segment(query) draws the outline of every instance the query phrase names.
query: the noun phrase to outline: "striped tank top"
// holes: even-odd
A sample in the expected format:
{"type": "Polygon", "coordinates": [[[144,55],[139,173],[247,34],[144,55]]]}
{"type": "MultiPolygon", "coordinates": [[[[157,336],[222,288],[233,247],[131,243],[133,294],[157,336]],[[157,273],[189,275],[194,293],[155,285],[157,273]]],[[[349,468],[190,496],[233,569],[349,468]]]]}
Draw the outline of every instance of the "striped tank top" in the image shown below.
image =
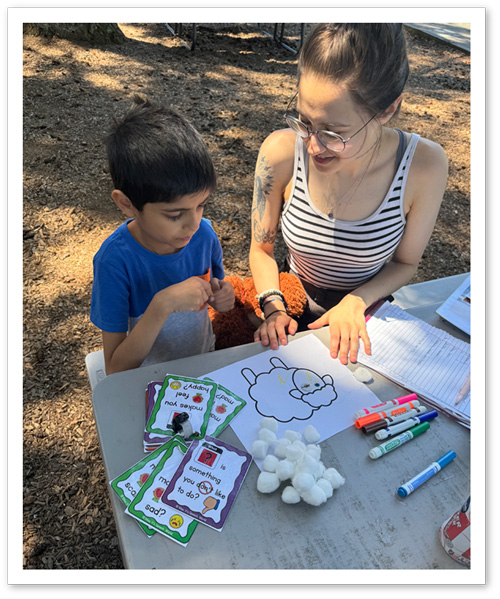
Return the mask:
{"type": "Polygon", "coordinates": [[[282,213],[281,225],[283,238],[288,248],[290,270],[309,283],[324,289],[351,290],[359,287],[373,277],[391,257],[402,237],[406,223],[403,201],[407,178],[411,163],[419,138],[419,134],[412,134],[389,189],[380,206],[367,218],[357,221],[346,221],[329,217],[314,206],[309,195],[307,183],[308,153],[301,138],[297,136],[292,191],[282,213]]]}

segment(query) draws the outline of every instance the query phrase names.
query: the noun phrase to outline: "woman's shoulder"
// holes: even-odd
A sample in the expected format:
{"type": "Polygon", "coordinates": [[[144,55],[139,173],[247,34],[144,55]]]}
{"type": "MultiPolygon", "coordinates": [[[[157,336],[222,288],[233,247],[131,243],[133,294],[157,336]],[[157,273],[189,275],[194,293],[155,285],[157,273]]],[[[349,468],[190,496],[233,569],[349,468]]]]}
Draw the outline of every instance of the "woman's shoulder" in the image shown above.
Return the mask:
{"type": "Polygon", "coordinates": [[[272,132],[264,141],[261,146],[259,154],[266,157],[273,165],[293,161],[295,152],[296,134],[290,129],[280,129],[272,132]]]}
{"type": "Polygon", "coordinates": [[[418,203],[424,205],[428,203],[441,202],[445,187],[448,175],[448,160],[445,152],[442,146],[431,140],[419,136],[408,177],[407,188],[408,206],[418,203]]]}
{"type": "Polygon", "coordinates": [[[419,137],[411,167],[415,170],[429,174],[434,172],[437,174],[447,172],[448,164],[448,160],[445,151],[441,145],[427,138],[419,137]]]}
{"type": "Polygon", "coordinates": [[[277,189],[283,191],[293,175],[296,135],[291,129],[273,131],[262,143],[257,161],[256,170],[257,173],[272,173],[272,178],[277,189]]]}

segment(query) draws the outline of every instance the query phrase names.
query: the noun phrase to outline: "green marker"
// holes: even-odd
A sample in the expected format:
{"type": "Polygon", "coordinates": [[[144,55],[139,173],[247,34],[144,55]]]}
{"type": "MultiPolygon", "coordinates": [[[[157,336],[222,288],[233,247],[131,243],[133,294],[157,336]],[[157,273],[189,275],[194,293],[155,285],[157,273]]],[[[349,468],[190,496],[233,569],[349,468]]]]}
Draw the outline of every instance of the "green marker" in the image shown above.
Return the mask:
{"type": "Polygon", "coordinates": [[[369,451],[369,458],[376,459],[409,441],[428,430],[430,427],[430,422],[424,422],[410,429],[374,448],[369,451]]]}

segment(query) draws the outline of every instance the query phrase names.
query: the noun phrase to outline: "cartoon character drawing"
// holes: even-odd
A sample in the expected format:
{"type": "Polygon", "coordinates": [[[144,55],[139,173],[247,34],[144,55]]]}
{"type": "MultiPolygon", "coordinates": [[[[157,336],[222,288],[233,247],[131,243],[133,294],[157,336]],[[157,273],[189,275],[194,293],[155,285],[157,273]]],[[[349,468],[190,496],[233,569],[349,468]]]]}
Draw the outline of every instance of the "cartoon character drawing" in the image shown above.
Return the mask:
{"type": "Polygon", "coordinates": [[[281,422],[289,422],[293,420],[306,420],[310,418],[314,411],[330,405],[338,396],[333,384],[333,378],[328,374],[322,377],[309,369],[299,368],[289,368],[278,358],[274,357],[269,360],[272,366],[269,372],[260,373],[256,375],[250,368],[244,368],[241,373],[250,385],[248,393],[255,403],[257,411],[263,416],[272,417],[281,422]]]}

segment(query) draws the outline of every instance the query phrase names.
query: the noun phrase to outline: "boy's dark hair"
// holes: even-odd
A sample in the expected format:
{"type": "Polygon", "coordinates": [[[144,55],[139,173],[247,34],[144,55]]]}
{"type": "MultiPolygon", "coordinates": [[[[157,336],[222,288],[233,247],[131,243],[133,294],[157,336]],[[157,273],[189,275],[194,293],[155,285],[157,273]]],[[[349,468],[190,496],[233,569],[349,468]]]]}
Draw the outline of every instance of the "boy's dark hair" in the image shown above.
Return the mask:
{"type": "Polygon", "coordinates": [[[317,25],[311,32],[301,50],[298,63],[298,80],[307,71],[330,79],[334,82],[346,84],[354,100],[371,114],[379,114],[385,111],[401,94],[405,86],[409,73],[409,68],[406,47],[406,42],[402,24],[394,23],[328,23],[317,25]]]}
{"type": "Polygon", "coordinates": [[[186,119],[172,109],[151,102],[138,96],[134,96],[134,104],[122,119],[117,121],[106,139],[106,143],[110,172],[115,188],[123,192],[140,212],[146,203],[171,202],[183,196],[201,192],[205,190],[212,191],[216,188],[216,175],[212,161],[202,137],[186,119]]]}

